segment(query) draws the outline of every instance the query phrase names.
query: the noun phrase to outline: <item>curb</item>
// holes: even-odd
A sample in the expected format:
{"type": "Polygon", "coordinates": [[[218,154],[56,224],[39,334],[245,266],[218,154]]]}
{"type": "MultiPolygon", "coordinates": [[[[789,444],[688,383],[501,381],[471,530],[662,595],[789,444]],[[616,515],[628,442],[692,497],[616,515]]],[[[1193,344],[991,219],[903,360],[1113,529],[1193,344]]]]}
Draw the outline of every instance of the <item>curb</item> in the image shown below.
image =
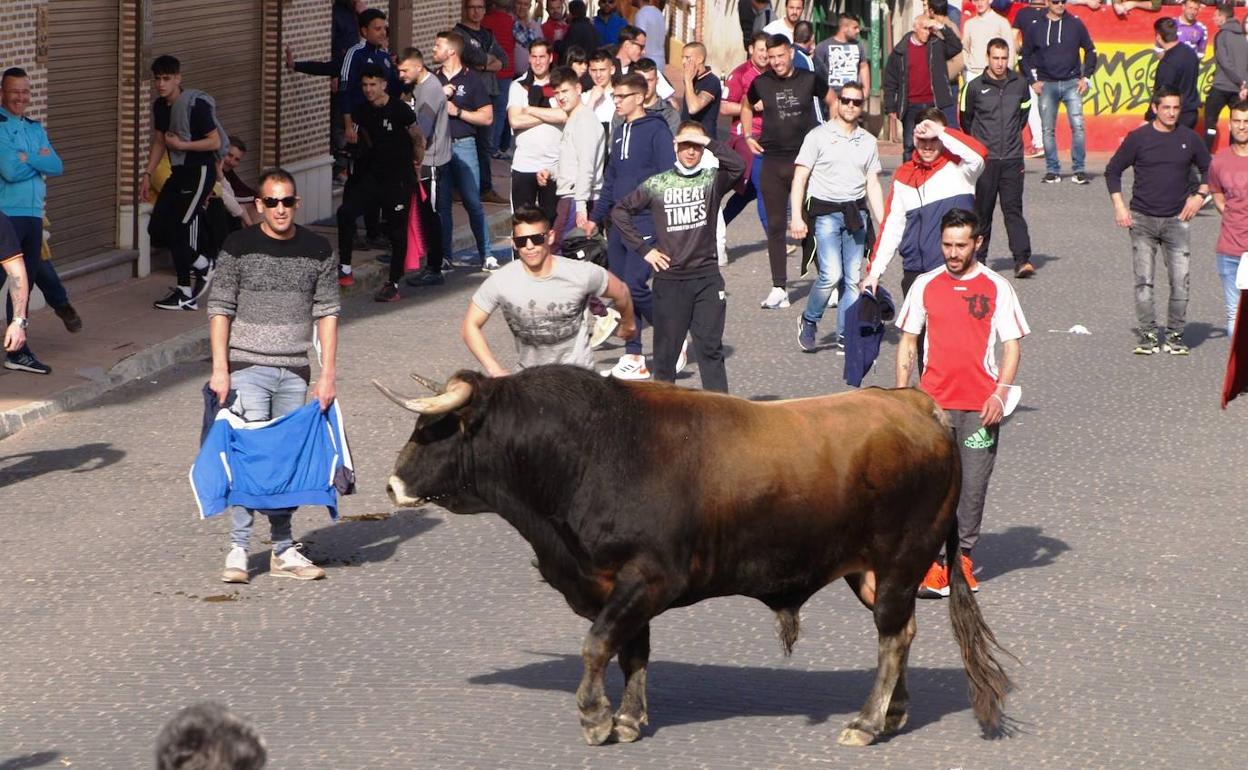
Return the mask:
{"type": "MultiPolygon", "coordinates": [[[[209,334],[206,325],[137,352],[115,364],[103,377],[62,390],[46,400],[33,401],[0,413],[0,441],[24,429],[63,412],[85,406],[101,398],[108,393],[132,381],[151,376],[174,365],[204,359],[210,355],[209,334]]],[[[371,258],[355,268],[355,285],[341,290],[343,299],[370,293],[380,286],[387,274],[388,267],[371,258]]],[[[487,216],[487,225],[491,237],[510,220],[510,210],[503,210],[487,216]]],[[[470,229],[466,225],[454,236],[451,252],[476,244],[470,229]]]]}

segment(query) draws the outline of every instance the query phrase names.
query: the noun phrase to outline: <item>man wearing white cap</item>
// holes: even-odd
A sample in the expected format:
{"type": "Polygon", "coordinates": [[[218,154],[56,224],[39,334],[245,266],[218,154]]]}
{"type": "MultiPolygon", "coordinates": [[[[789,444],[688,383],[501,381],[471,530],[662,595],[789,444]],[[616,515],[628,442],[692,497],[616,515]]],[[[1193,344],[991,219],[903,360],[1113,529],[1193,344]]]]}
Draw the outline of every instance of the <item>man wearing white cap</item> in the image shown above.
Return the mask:
{"type": "Polygon", "coordinates": [[[722,198],[739,180],[745,168],[739,156],[724,144],[711,139],[698,121],[683,121],[674,139],[677,160],[673,168],[648,178],[615,206],[611,216],[626,245],[640,255],[653,269],[654,380],[674,382],[681,348],[686,336],[691,334],[704,390],[723,392],[728,390],[722,343],[726,315],[725,284],[717,263],[716,242],[716,220],[722,198]],[[634,217],[649,211],[655,224],[655,238],[646,238],[634,223],[634,217]],[[719,162],[718,168],[704,168],[701,162],[708,147],[719,162]]]}

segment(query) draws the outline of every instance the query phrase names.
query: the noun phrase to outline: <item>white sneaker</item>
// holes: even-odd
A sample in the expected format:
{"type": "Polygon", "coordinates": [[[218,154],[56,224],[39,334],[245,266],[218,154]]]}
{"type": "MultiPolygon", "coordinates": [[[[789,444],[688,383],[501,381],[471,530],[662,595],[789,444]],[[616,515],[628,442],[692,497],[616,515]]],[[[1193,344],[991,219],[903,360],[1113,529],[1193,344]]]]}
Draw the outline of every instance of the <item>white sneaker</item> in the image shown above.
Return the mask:
{"type": "Polygon", "coordinates": [[[645,364],[644,356],[629,354],[624,354],[611,369],[599,372],[603,377],[609,376],[624,380],[640,380],[649,379],[651,375],[645,364]]]}
{"type": "Polygon", "coordinates": [[[486,272],[493,272],[499,270],[501,266],[496,257],[492,256],[487,256],[484,260],[481,269],[486,272]]]}
{"type": "Polygon", "coordinates": [[[773,287],[768,295],[759,305],[765,309],[773,309],[788,308],[790,304],[786,289],[779,287],[773,287]]]}
{"type": "Polygon", "coordinates": [[[249,584],[248,565],[248,556],[246,550],[239,546],[232,546],[227,556],[225,566],[221,578],[223,582],[249,584]]]}
{"type": "Polygon", "coordinates": [[[604,316],[595,316],[594,326],[591,332],[590,341],[591,348],[597,348],[607,341],[618,325],[620,313],[613,308],[607,308],[607,314],[604,316]]]}
{"type": "Polygon", "coordinates": [[[292,546],[283,551],[280,556],[276,554],[271,555],[270,570],[270,575],[276,577],[287,577],[302,580],[315,580],[325,577],[325,571],[314,564],[303,555],[297,548],[292,546]]]}
{"type": "Polygon", "coordinates": [[[684,370],[688,362],[688,355],[689,339],[687,336],[683,343],[675,365],[675,372],[678,374],[684,370]]]}

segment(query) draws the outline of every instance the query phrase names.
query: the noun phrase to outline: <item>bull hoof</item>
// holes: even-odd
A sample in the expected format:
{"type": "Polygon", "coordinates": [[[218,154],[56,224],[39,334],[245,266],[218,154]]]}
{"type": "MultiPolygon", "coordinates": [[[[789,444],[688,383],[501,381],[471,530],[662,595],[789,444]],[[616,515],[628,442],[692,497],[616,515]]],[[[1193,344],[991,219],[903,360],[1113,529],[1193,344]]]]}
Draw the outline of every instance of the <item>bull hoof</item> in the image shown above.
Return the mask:
{"type": "Polygon", "coordinates": [[[597,746],[602,745],[610,739],[613,733],[614,724],[611,718],[608,717],[605,721],[594,724],[587,724],[582,720],[582,734],[587,744],[591,746],[597,746]]]}
{"type": "Polygon", "coordinates": [[[613,733],[616,740],[621,743],[629,743],[634,742],[640,738],[640,723],[635,717],[620,714],[615,717],[613,733]]]}
{"type": "Polygon", "coordinates": [[[853,727],[846,727],[839,734],[837,741],[841,746],[863,747],[871,745],[875,740],[875,736],[873,733],[853,727]]]}

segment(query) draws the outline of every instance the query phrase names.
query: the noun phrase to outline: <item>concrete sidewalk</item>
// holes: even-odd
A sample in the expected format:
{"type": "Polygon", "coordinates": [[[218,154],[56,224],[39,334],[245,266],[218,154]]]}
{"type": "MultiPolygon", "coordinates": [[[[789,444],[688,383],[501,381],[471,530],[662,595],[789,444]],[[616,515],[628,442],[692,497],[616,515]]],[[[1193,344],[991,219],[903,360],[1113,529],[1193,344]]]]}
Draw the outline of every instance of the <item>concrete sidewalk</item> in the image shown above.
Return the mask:
{"type": "MultiPolygon", "coordinates": [[[[84,320],[83,331],[70,335],[49,307],[31,313],[32,347],[39,359],[53,368],[50,375],[39,375],[0,368],[0,439],[56,414],[88,404],[127,382],[150,376],[176,363],[208,357],[208,328],[205,312],[172,312],[153,309],[152,302],[166,294],[175,277],[162,270],[151,275],[76,294],[70,298],[84,320]]],[[[375,260],[380,251],[368,248],[354,253],[355,286],[342,290],[345,297],[373,292],[386,277],[388,267],[375,260]]],[[[452,252],[475,245],[462,205],[455,203],[452,252]]],[[[509,205],[485,205],[492,243],[505,230],[511,213],[509,205]]],[[[503,161],[493,161],[494,187],[505,196],[509,195],[509,166],[503,161]]],[[[312,228],[335,243],[336,228],[313,224],[312,228]]],[[[403,295],[438,290],[400,286],[403,295]]]]}

